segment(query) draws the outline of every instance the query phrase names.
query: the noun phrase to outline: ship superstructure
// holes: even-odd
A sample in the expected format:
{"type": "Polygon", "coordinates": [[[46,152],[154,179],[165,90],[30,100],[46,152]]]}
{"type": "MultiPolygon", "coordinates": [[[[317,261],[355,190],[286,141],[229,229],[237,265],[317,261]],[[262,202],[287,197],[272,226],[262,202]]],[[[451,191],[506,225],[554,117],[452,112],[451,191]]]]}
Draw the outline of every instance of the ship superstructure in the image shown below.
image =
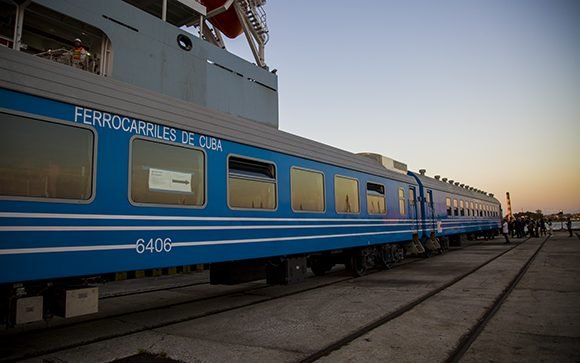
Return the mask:
{"type": "Polygon", "coordinates": [[[112,0],[90,1],[56,0],[22,1],[0,0],[3,23],[0,27],[0,44],[17,50],[152,91],[278,128],[278,94],[277,76],[268,70],[265,62],[264,49],[268,34],[261,1],[253,0],[205,1],[183,0],[112,0]],[[235,37],[245,33],[257,63],[249,62],[225,50],[222,36],[235,37]],[[87,54],[80,63],[74,59],[74,46],[78,38],[87,54]],[[194,35],[184,30],[194,25],[200,35],[194,35]]]}

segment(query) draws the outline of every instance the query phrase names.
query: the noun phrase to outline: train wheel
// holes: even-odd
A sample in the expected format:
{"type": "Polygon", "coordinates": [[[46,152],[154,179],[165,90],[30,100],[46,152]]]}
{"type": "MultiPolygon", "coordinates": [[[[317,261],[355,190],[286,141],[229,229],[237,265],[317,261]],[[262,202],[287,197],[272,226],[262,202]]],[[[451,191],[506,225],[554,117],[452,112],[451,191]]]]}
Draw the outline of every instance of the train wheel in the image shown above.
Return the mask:
{"type": "Polygon", "coordinates": [[[364,276],[367,270],[367,267],[362,256],[358,255],[352,255],[350,261],[350,266],[351,272],[354,277],[359,277],[364,276]]]}
{"type": "Polygon", "coordinates": [[[393,263],[397,263],[401,261],[403,256],[403,254],[400,249],[400,246],[398,245],[393,245],[389,248],[391,248],[391,253],[393,257],[393,263]]]}
{"type": "Polygon", "coordinates": [[[367,249],[356,251],[350,256],[349,263],[349,267],[353,276],[358,277],[365,275],[368,269],[373,266],[370,260],[372,256],[367,249]]]}
{"type": "Polygon", "coordinates": [[[322,257],[314,257],[312,258],[311,259],[311,265],[310,267],[315,276],[322,276],[332,269],[333,265],[333,263],[326,258],[322,257]]]}
{"type": "Polygon", "coordinates": [[[381,246],[378,252],[381,264],[385,269],[390,269],[392,268],[392,264],[394,261],[393,250],[391,246],[383,245],[385,246],[381,246]]]}

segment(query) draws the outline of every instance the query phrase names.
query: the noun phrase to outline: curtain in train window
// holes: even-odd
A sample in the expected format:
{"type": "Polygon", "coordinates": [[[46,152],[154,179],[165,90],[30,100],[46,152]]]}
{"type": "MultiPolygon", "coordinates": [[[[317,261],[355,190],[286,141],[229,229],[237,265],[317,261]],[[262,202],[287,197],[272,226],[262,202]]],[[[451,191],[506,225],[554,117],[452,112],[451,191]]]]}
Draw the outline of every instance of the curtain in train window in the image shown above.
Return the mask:
{"type": "Polygon", "coordinates": [[[6,196],[55,199],[88,200],[92,197],[93,183],[94,135],[90,129],[75,126],[43,121],[4,113],[0,113],[0,195],[6,196]]]}
{"type": "Polygon", "coordinates": [[[337,213],[360,213],[359,196],[359,187],[358,180],[350,178],[338,176],[335,176],[335,201],[336,209],[337,213]]]}
{"type": "Polygon", "coordinates": [[[191,148],[141,139],[135,139],[132,143],[131,176],[130,194],[132,202],[141,203],[195,206],[202,206],[205,202],[205,160],[203,152],[191,148]]]}
{"type": "Polygon", "coordinates": [[[323,212],[325,208],[324,177],[322,173],[318,172],[296,168],[291,168],[291,187],[292,209],[295,211],[302,211],[323,212]]]}

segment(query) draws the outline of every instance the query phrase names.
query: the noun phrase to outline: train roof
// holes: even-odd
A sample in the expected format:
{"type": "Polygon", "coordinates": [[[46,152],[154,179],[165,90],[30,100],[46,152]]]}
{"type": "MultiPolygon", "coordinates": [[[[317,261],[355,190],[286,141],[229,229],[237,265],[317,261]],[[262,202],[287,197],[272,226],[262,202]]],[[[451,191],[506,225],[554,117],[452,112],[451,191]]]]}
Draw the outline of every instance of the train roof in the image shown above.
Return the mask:
{"type": "Polygon", "coordinates": [[[486,193],[474,190],[471,190],[466,187],[462,187],[454,184],[426,176],[419,173],[413,172],[408,172],[418,178],[425,187],[446,192],[455,194],[484,201],[495,203],[500,203],[497,199],[490,195],[486,193]]]}
{"type": "Polygon", "coordinates": [[[85,107],[96,109],[167,125],[262,148],[388,178],[416,185],[415,179],[411,176],[388,170],[367,157],[359,155],[324,144],[224,113],[219,112],[188,102],[167,96],[115,80],[68,67],[6,48],[0,46],[0,87],[7,88],[85,107]]]}

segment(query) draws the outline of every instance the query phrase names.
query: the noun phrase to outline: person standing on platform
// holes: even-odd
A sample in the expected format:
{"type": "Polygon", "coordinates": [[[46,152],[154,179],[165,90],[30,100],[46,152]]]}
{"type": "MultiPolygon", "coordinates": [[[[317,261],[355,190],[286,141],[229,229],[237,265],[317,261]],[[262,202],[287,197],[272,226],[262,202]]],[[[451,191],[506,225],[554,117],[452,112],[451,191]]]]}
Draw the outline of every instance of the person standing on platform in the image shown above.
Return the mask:
{"type": "Polygon", "coordinates": [[[566,223],[570,238],[571,237],[573,237],[572,227],[572,223],[570,217],[567,217],[566,223]]]}
{"type": "Polygon", "coordinates": [[[521,217],[517,217],[516,222],[515,220],[516,237],[518,238],[522,238],[524,234],[524,225],[522,220],[521,217]]]}
{"type": "Polygon", "coordinates": [[[546,234],[546,226],[544,218],[541,218],[538,224],[538,234],[542,236],[545,236],[546,234]]]}
{"type": "Polygon", "coordinates": [[[502,229],[502,233],[506,241],[505,243],[510,243],[508,236],[509,232],[509,227],[508,223],[506,219],[503,220],[502,229]]]}

